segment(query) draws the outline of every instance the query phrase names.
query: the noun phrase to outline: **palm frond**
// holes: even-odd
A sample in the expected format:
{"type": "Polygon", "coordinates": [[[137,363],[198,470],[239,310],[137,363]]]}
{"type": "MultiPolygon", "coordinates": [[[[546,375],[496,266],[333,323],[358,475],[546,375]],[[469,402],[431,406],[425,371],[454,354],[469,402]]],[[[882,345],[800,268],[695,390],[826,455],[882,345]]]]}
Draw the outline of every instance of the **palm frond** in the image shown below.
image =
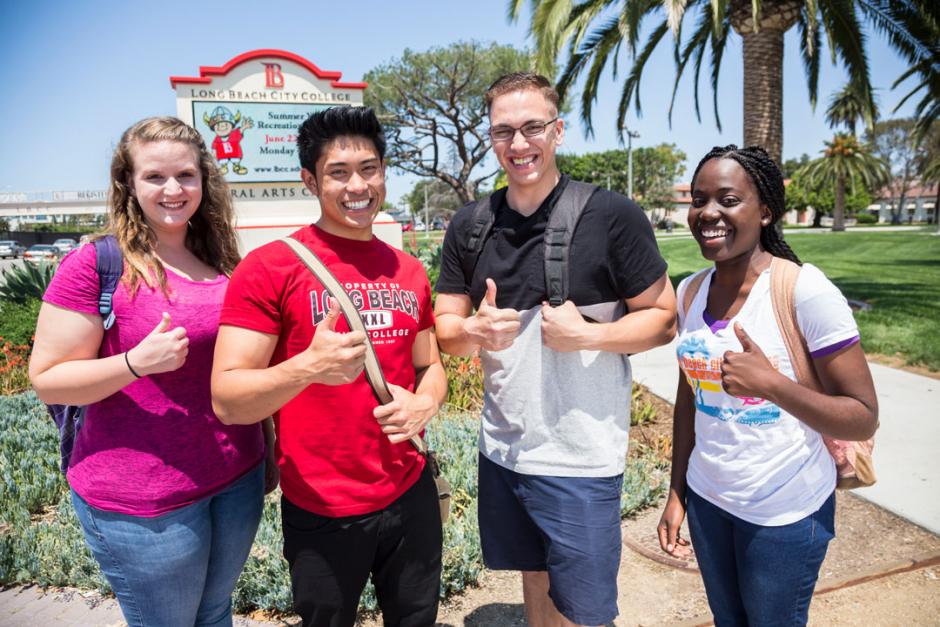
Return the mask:
{"type": "Polygon", "coordinates": [[[667,16],[667,21],[674,36],[678,35],[680,26],[686,9],[687,0],[663,0],[663,6],[667,16]]]}
{"type": "Polygon", "coordinates": [[[798,20],[798,26],[800,38],[803,43],[800,48],[800,53],[808,88],[811,106],[815,109],[818,97],[818,82],[820,66],[821,39],[819,22],[816,18],[815,11],[811,14],[808,7],[804,7],[798,20]]]}
{"type": "Polygon", "coordinates": [[[711,84],[713,95],[713,107],[716,125],[719,132],[723,131],[719,113],[718,98],[718,84],[722,58],[728,39],[728,35],[730,23],[725,12],[721,16],[721,22],[717,23],[718,16],[714,14],[713,19],[718,26],[718,31],[712,33],[711,42],[711,84]]]}
{"type": "Polygon", "coordinates": [[[592,62],[586,77],[581,100],[581,119],[584,125],[586,136],[593,136],[593,127],[591,119],[592,108],[597,99],[599,81],[604,69],[611,57],[610,53],[617,45],[621,38],[621,32],[619,26],[619,17],[609,20],[604,26],[593,33],[585,42],[583,48],[591,50],[592,62]]]}
{"type": "Polygon", "coordinates": [[[572,0],[542,0],[534,10],[529,32],[536,39],[536,68],[538,72],[549,75],[553,72],[556,59],[564,42],[562,35],[569,18],[572,6],[572,0]]]}
{"type": "MultiPolygon", "coordinates": [[[[706,7],[694,32],[678,55],[678,60],[675,79],[668,112],[668,119],[670,126],[678,87],[688,61],[695,55],[700,59],[704,48],[708,44],[711,28],[706,17],[710,15],[708,6],[706,7]],[[703,50],[695,54],[699,48],[703,50]]],[[[697,119],[701,121],[698,98],[698,86],[697,81],[694,87],[694,96],[697,119]]],[[[676,46],[682,45],[677,41],[676,46]]]]}
{"type": "Polygon", "coordinates": [[[643,112],[640,99],[640,84],[643,71],[648,60],[656,47],[669,30],[668,22],[664,19],[651,33],[643,49],[634,61],[633,68],[624,82],[618,107],[618,128],[622,128],[631,99],[635,99],[635,105],[638,116],[643,112]]]}
{"type": "Polygon", "coordinates": [[[871,101],[871,85],[867,53],[865,49],[866,37],[858,20],[854,5],[854,0],[831,0],[820,5],[823,25],[829,35],[833,53],[840,58],[848,73],[850,82],[865,95],[866,101],[871,101]]]}
{"type": "Polygon", "coordinates": [[[728,0],[710,0],[710,4],[713,17],[713,39],[719,39],[722,35],[722,31],[721,27],[725,20],[727,14],[728,0]]]}

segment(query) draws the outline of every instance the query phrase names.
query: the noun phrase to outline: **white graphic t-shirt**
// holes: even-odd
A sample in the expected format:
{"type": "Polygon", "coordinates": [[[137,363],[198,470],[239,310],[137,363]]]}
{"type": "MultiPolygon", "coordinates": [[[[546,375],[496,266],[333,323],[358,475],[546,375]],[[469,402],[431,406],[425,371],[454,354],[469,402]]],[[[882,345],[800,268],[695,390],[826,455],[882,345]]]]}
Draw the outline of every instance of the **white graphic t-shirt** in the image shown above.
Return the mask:
{"type": "MultiPolygon", "coordinates": [[[[819,433],[771,402],[757,397],[735,397],[724,392],[721,382],[721,363],[725,352],[743,350],[732,326],[737,321],[780,372],[795,380],[783,337],[777,327],[770,296],[770,270],[763,271],[738,314],[728,321],[713,321],[705,310],[713,269],[709,269],[687,313],[681,309],[690,277],[680,284],[678,292],[680,332],[677,353],[679,364],[693,392],[695,405],[695,442],[687,473],[688,486],[708,501],[745,521],[773,527],[792,523],[818,510],[835,488],[836,469],[819,433]]],[[[858,341],[858,329],[845,298],[817,267],[804,263],[795,287],[797,322],[813,357],[820,357],[858,341]]]]}

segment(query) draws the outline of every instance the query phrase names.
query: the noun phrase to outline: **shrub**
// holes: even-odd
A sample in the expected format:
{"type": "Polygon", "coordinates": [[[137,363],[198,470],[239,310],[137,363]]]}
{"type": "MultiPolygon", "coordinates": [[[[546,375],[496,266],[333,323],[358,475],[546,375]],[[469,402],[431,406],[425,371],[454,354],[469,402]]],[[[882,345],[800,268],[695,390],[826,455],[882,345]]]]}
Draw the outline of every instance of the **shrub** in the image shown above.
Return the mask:
{"type": "Polygon", "coordinates": [[[657,416],[655,407],[648,401],[644,397],[644,390],[634,382],[632,390],[630,422],[631,426],[636,426],[655,421],[657,416]]]}
{"type": "Polygon", "coordinates": [[[447,404],[454,409],[472,412],[479,411],[483,403],[483,372],[479,357],[475,355],[470,357],[457,357],[449,355],[441,355],[447,376],[448,384],[448,391],[447,404]]]}
{"type": "Polygon", "coordinates": [[[19,303],[23,303],[30,299],[41,299],[56,269],[56,264],[46,262],[36,265],[27,262],[8,267],[2,270],[3,283],[0,287],[0,299],[19,303]]]}
{"type": "MultiPolygon", "coordinates": [[[[0,584],[35,582],[45,585],[68,585],[111,592],[85,544],[81,528],[74,514],[65,481],[58,469],[58,435],[42,404],[32,392],[0,399],[0,584]]],[[[444,531],[441,595],[443,599],[478,583],[483,567],[477,523],[477,445],[478,421],[464,412],[445,410],[428,429],[428,442],[438,453],[443,471],[453,487],[452,513],[444,531]]],[[[268,496],[255,542],[233,595],[235,611],[244,612],[259,609],[282,613],[291,611],[290,578],[286,561],[282,557],[282,537],[280,529],[279,492],[268,496]]],[[[627,460],[621,507],[622,515],[628,515],[654,502],[665,489],[668,481],[663,463],[648,455],[627,460]]],[[[363,594],[360,609],[369,613],[378,609],[371,583],[363,594]]]]}
{"type": "Polygon", "coordinates": [[[878,216],[871,213],[864,212],[862,213],[858,213],[855,217],[858,224],[874,224],[878,222],[878,216]]]}
{"type": "Polygon", "coordinates": [[[15,345],[23,345],[32,346],[38,314],[42,303],[38,298],[30,298],[23,302],[5,301],[0,301],[0,340],[9,342],[15,345]]]}
{"type": "Polygon", "coordinates": [[[28,374],[28,362],[33,342],[33,337],[41,301],[35,298],[30,298],[21,303],[10,301],[0,302],[0,394],[6,395],[19,393],[28,389],[30,385],[28,374]]]}

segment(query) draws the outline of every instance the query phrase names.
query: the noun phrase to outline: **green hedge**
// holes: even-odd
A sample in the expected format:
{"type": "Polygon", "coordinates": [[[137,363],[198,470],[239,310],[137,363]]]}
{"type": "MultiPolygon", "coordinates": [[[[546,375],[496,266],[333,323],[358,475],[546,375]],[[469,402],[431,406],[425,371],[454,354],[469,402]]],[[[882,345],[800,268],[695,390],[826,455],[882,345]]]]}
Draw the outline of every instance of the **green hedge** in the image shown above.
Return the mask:
{"type": "MultiPolygon", "coordinates": [[[[69,585],[109,592],[109,587],[83,542],[81,530],[73,512],[66,485],[58,469],[58,444],[56,431],[43,406],[32,392],[0,398],[0,535],[0,584],[36,582],[42,585],[69,585]]],[[[433,423],[428,435],[429,443],[438,452],[444,472],[454,488],[452,515],[444,531],[442,599],[477,583],[483,568],[477,525],[477,487],[476,482],[478,421],[465,413],[445,412],[433,423]]],[[[263,518],[253,548],[233,596],[237,612],[263,609],[289,613],[291,601],[289,574],[282,552],[278,493],[267,496],[263,518]]],[[[663,464],[650,458],[628,459],[621,510],[625,516],[657,500],[668,482],[663,464]]],[[[370,585],[363,596],[361,609],[373,612],[376,608],[375,594],[370,585]]]]}
{"type": "Polygon", "coordinates": [[[22,303],[18,303],[11,301],[0,301],[0,341],[9,342],[15,346],[32,346],[32,339],[35,331],[39,310],[42,304],[39,299],[31,298],[22,303]]]}

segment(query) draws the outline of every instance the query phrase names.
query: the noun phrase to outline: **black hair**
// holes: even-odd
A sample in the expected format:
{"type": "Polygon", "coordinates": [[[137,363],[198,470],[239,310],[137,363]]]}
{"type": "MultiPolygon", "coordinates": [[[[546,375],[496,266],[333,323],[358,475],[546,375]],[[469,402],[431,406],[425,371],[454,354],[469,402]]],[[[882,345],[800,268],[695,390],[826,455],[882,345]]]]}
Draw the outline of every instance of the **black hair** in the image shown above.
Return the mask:
{"type": "Polygon", "coordinates": [[[762,226],[760,233],[760,243],[764,249],[774,256],[784,258],[801,265],[803,264],[785,241],[781,231],[776,225],[786,211],[785,202],[785,189],[782,172],[776,163],[761,146],[750,146],[739,149],[735,144],[722,147],[715,146],[698,164],[692,178],[692,188],[694,189],[696,177],[704,164],[713,159],[733,159],[743,168],[757,189],[761,202],[771,210],[771,219],[769,224],[762,226]]]}
{"type": "Polygon", "coordinates": [[[383,128],[372,108],[343,105],[312,113],[301,125],[298,133],[297,144],[301,167],[315,174],[315,166],[327,145],[338,137],[345,136],[355,136],[369,139],[373,144],[381,160],[385,158],[386,144],[383,128]]]}

